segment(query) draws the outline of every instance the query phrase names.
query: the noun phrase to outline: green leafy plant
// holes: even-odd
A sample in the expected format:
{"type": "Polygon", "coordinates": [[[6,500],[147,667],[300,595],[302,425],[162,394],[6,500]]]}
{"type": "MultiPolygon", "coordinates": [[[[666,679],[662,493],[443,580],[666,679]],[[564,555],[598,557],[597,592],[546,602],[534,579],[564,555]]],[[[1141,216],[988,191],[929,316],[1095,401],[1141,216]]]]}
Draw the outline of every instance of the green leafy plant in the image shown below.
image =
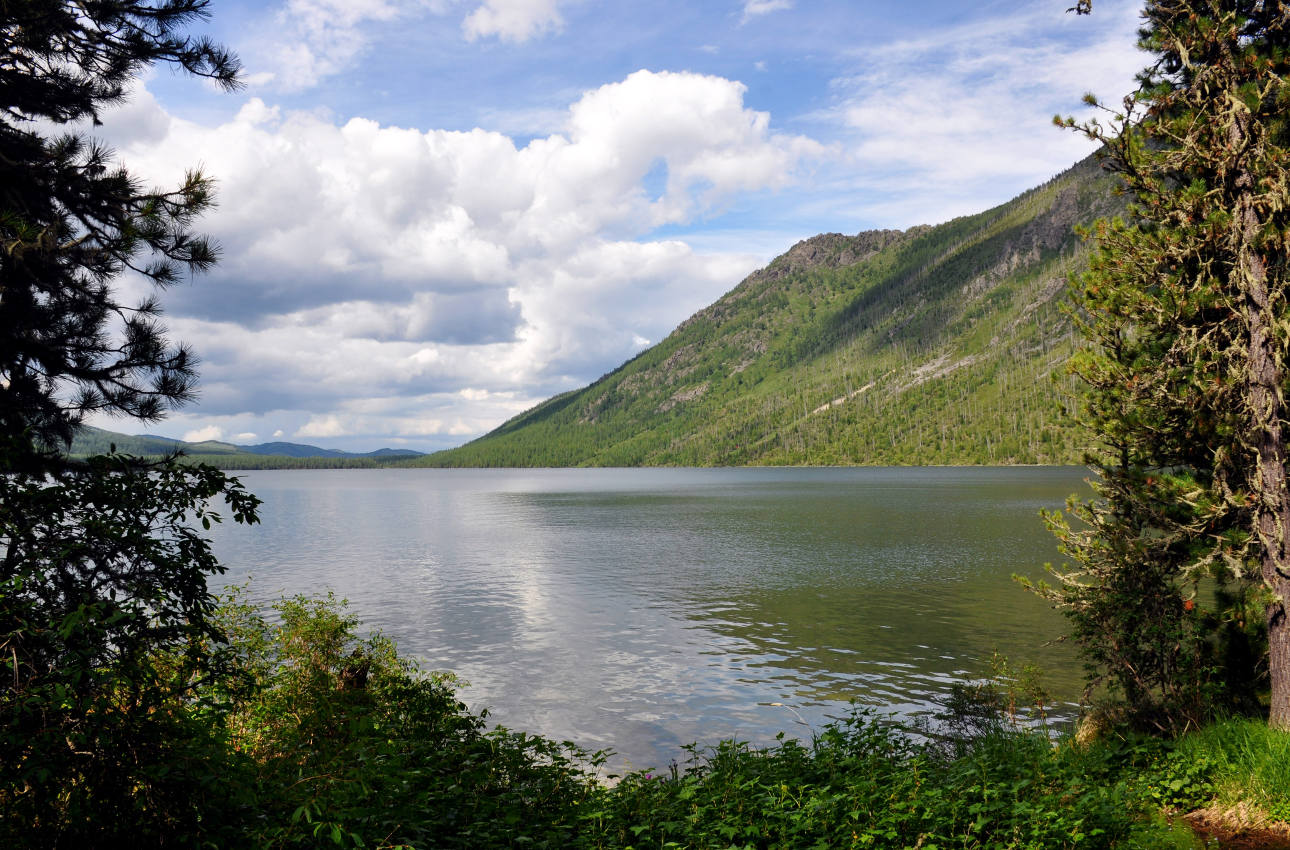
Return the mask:
{"type": "Polygon", "coordinates": [[[422,673],[382,635],[359,635],[357,620],[331,595],[320,598],[295,597],[275,604],[271,620],[242,598],[231,599],[218,617],[243,676],[220,683],[221,697],[231,701],[227,722],[232,749],[247,759],[252,775],[242,824],[254,844],[273,847],[315,847],[321,842],[343,847],[414,846],[420,847],[567,846],[578,829],[580,805],[594,793],[589,771],[603,762],[604,754],[587,754],[575,746],[501,728],[488,729],[485,716],[471,713],[454,693],[450,675],[422,673]]]}
{"type": "Polygon", "coordinates": [[[206,685],[225,676],[230,667],[211,617],[216,601],[207,589],[207,578],[222,571],[201,531],[222,518],[210,501],[222,497],[237,522],[255,521],[258,500],[215,469],[163,462],[149,465],[115,455],[92,459],[84,468],[51,478],[0,474],[0,649],[6,669],[0,685],[0,844],[56,847],[119,836],[144,845],[198,833],[205,805],[222,795],[223,732],[217,704],[206,697],[206,685]]]}

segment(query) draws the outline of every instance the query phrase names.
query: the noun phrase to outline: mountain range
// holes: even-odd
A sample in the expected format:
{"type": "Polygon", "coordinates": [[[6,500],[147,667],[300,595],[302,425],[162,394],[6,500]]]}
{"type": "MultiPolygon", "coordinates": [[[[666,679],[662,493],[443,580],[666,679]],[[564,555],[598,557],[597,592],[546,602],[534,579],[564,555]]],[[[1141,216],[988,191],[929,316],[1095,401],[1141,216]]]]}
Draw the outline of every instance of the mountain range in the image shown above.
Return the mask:
{"type": "Polygon", "coordinates": [[[366,453],[354,453],[289,442],[272,442],[253,445],[242,445],[219,441],[188,442],[154,435],[127,435],[85,425],[77,432],[69,453],[75,458],[112,451],[139,456],[158,456],[181,452],[191,458],[230,468],[253,468],[271,466],[349,465],[376,465],[380,463],[419,457],[424,453],[409,450],[384,448],[366,453]],[[347,463],[330,464],[277,462],[277,458],[304,461],[322,460],[347,463]]]}

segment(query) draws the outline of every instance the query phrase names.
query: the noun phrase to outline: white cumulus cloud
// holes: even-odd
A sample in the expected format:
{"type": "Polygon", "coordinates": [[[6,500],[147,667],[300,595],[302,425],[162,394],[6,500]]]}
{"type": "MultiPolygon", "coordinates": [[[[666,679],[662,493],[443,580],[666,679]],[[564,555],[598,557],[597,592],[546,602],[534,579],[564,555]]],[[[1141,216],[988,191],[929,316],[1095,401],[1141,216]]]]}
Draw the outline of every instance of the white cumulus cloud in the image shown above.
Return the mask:
{"type": "Polygon", "coordinates": [[[223,435],[222,429],[217,426],[211,425],[185,432],[182,439],[187,442],[195,442],[214,441],[221,440],[223,435]]]}
{"type": "Polygon", "coordinates": [[[595,379],[729,288],[759,263],[758,255],[697,251],[683,240],[651,237],[652,230],[714,214],[739,195],[783,189],[833,152],[808,138],[774,130],[768,114],[747,108],[741,83],[699,74],[642,71],[587,92],[567,108],[560,131],[522,144],[499,132],[399,128],[357,118],[338,125],[314,114],[281,111],[253,97],[233,119],[214,127],[174,118],[144,95],[131,104],[131,127],[147,125],[148,132],[115,134],[114,115],[105,116],[105,130],[136,174],[170,184],[196,161],[219,180],[219,206],[201,225],[222,242],[224,258],[213,274],[165,294],[174,335],[193,344],[203,358],[202,415],[233,433],[286,431],[296,437],[327,438],[367,433],[464,435],[479,433],[547,395],[595,379]]]}

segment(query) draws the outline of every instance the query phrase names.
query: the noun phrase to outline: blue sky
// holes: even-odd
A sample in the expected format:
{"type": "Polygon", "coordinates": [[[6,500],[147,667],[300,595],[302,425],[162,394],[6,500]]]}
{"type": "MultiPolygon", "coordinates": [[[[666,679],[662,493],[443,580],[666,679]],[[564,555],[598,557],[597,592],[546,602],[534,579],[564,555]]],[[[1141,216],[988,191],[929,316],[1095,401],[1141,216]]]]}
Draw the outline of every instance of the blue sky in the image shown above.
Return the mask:
{"type": "MultiPolygon", "coordinates": [[[[1067,15],[1070,0],[996,0],[992,2],[737,0],[705,2],[570,0],[214,0],[210,22],[196,27],[240,54],[247,86],[231,95],[163,68],[153,70],[96,131],[141,178],[164,186],[195,165],[218,179],[220,205],[201,224],[225,249],[219,268],[162,295],[172,332],[202,355],[202,398],[148,431],[187,439],[216,438],[248,443],[282,439],[357,450],[391,446],[430,450],[462,443],[553,394],[588,383],[649,345],[795,242],[810,235],[936,223],[993,206],[1050,177],[1091,151],[1087,142],[1050,124],[1054,113],[1079,114],[1087,90],[1114,101],[1128,91],[1145,57],[1134,49],[1137,2],[1099,0],[1091,17],[1067,15]]],[[[134,432],[135,422],[102,418],[93,424],[134,432]]]]}

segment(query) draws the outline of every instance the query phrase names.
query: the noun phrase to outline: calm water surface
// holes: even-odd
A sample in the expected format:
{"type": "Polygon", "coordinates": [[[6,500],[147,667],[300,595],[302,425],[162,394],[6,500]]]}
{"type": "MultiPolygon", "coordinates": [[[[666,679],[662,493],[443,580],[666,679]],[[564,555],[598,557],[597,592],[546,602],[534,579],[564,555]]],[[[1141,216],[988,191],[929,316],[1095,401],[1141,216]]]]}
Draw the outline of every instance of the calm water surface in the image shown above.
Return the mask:
{"type": "Polygon", "coordinates": [[[1061,631],[1061,618],[1010,580],[1014,572],[1038,576],[1058,552],[1037,511],[1061,506],[1067,494],[1085,490],[1083,469],[840,469],[318,470],[241,473],[249,488],[264,500],[260,527],[216,527],[214,544],[234,584],[250,579],[254,599],[335,590],[370,627],[381,629],[430,669],[452,670],[468,682],[462,698],[507,725],[596,748],[611,747],[632,767],[664,766],[681,755],[681,744],[731,737],[766,742],[782,729],[793,735],[845,712],[849,699],[909,715],[933,709],[954,681],[986,672],[992,651],[1043,665],[1056,696],[1070,700],[1078,691],[1078,667],[1068,647],[1047,645],[1061,631]]]}

